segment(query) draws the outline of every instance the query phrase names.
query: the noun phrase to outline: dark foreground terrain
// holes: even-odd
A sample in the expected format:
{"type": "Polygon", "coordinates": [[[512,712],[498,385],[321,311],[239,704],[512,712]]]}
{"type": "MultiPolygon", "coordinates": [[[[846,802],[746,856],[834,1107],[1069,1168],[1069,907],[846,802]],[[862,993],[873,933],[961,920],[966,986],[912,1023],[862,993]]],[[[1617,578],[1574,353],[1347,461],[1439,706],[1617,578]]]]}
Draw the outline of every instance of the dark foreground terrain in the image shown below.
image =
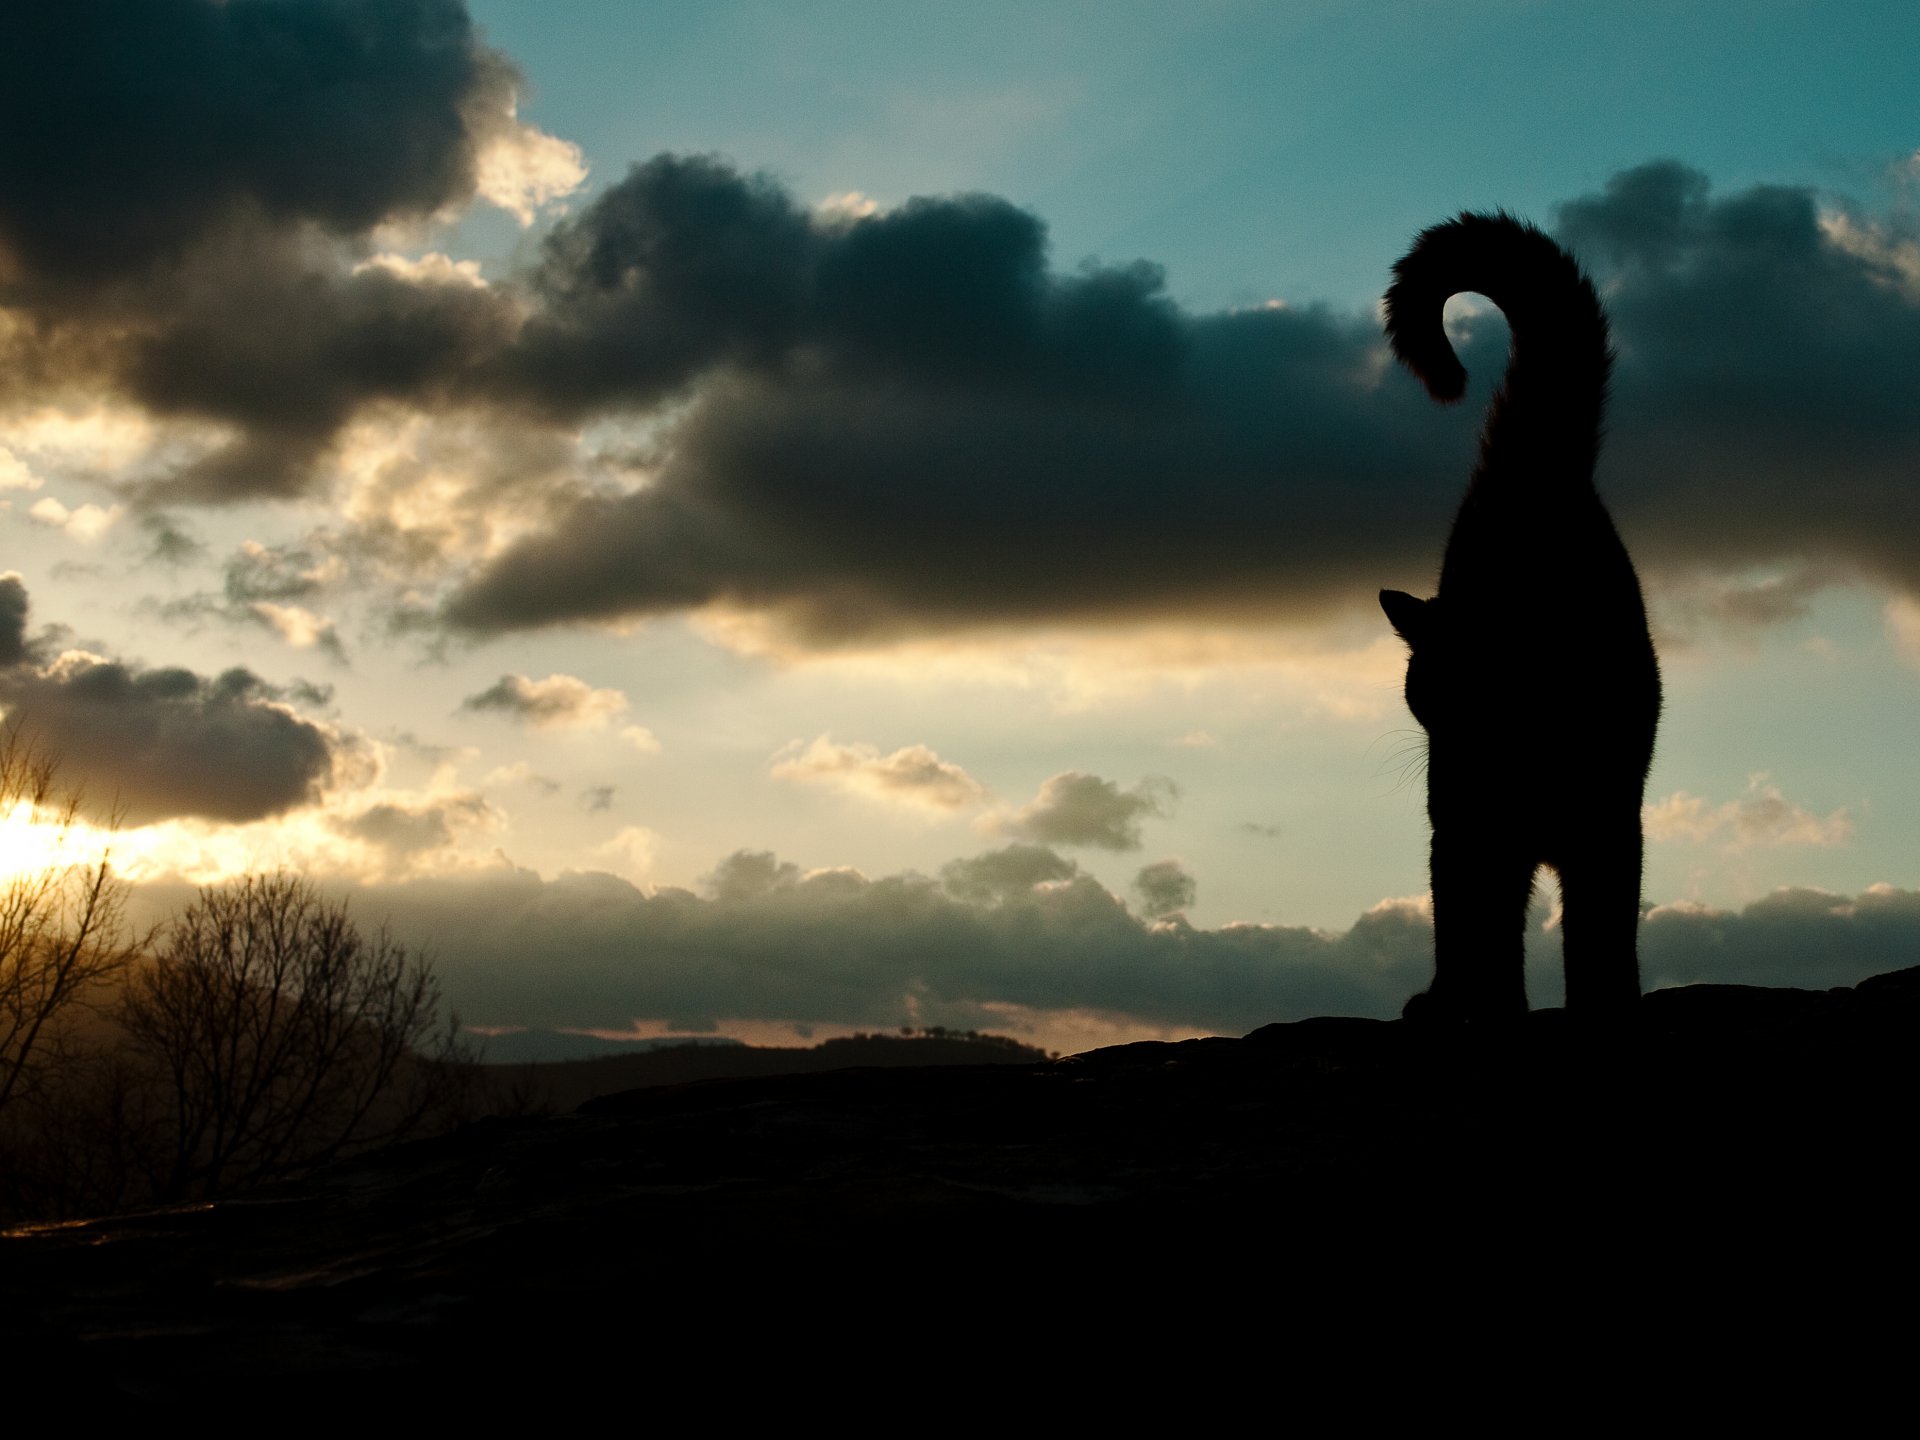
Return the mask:
{"type": "MultiPolygon", "coordinates": [[[[1195,1405],[1236,1384],[1312,1386],[1327,1351],[1386,1372],[1410,1353],[1481,1349],[1492,1373],[1521,1364],[1514,1335],[1604,1377],[1668,1360],[1698,1368],[1730,1332],[1790,1334],[1789,1351],[1913,1298],[1914,1105],[1920,1082],[1920,968],[1828,992],[1700,986],[1647,996],[1634,1034],[1587,1038],[1544,1011],[1507,1042],[1364,1020],[1318,1019],[1225,1039],[1118,1047],[1049,1063],[833,1073],[698,1083],[606,1096],[570,1114],[486,1122],[247,1199],[15,1232],[0,1239],[0,1353],[14,1381],[84,1399],[93,1414],[150,1406],[256,1416],[319,1404],[405,1402],[401,1418],[453,1407],[698,1405],[822,1412],[884,1394],[931,1406],[1038,1382],[1060,1409],[1175,1389],[1195,1405]]],[[[1770,1361],[1749,1351],[1744,1383],[1770,1361]]]]}

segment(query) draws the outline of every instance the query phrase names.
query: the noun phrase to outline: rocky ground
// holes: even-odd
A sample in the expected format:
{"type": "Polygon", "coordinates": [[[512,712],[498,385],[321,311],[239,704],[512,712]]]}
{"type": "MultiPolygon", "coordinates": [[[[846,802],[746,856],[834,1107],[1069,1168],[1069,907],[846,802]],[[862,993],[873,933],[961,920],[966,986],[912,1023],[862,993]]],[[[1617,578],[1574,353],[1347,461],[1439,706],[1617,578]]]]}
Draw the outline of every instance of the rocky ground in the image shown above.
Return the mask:
{"type": "Polygon", "coordinates": [[[80,1386],[95,1410],[350,1401],[560,1403],[580,1390],[740,1398],[742,1385],[768,1405],[881,1384],[928,1395],[1022,1374],[1057,1386],[1073,1355],[1099,1354],[1105,1396],[1139,1366],[1260,1374],[1336,1334],[1370,1352],[1448,1343],[1465,1295],[1522,1316],[1627,1306],[1636,1331],[1686,1332],[1693,1311],[1848,1303],[1863,1289],[1909,1292],[1914,1100],[1920,1096],[1920,967],[1827,993],[1705,985],[1648,995],[1632,1034],[1582,1035],[1548,1011],[1508,1038],[1341,1018],[1271,1026],[1243,1038],[1117,1047],[1048,1063],[835,1073],[689,1084],[605,1097],[569,1114],[483,1123],[245,1199],[12,1232],[0,1239],[0,1334],[13,1375],[80,1386]]]}

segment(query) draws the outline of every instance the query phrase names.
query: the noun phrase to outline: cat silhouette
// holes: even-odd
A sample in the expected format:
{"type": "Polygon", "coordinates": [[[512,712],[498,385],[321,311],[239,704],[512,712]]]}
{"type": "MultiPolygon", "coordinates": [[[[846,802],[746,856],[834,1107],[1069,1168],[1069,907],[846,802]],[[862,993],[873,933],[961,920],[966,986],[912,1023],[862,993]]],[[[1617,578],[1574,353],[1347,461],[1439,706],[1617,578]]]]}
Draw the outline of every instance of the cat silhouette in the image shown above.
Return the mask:
{"type": "Polygon", "coordinates": [[[1506,374],[1486,416],[1479,456],[1447,541],[1437,592],[1430,600],[1382,590],[1381,607],[1410,650],[1404,698],[1426,733],[1435,962],[1433,983],[1406,1005],[1407,1018],[1485,1023],[1515,1020],[1527,1012],[1524,965],[1526,919],[1537,869],[1548,865],[1560,878],[1567,1013],[1592,1020],[1631,1011],[1641,992],[1636,943],[1643,861],[1642,802],[1661,706],[1661,681],[1637,574],[1594,484],[1612,359],[1606,317],[1595,288],[1572,258],[1538,228],[1505,214],[1465,213],[1424,231],[1397,265],[1385,301],[1385,332],[1396,355],[1443,404],[1461,399],[1467,376],[1443,329],[1443,306],[1452,294],[1472,291],[1494,301],[1510,322],[1511,346],[1506,374]]]}

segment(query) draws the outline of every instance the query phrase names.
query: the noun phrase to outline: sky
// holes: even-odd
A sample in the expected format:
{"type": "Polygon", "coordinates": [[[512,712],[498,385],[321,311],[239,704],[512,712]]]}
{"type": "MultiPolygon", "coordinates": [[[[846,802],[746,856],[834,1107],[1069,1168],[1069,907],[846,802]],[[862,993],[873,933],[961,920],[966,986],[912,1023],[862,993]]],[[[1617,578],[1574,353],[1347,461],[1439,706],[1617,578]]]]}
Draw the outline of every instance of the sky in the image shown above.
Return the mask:
{"type": "MultiPolygon", "coordinates": [[[[85,0],[0,20],[0,708],[59,759],[95,819],[67,844],[107,845],[149,917],[247,869],[297,868],[434,957],[450,1003],[471,1024],[783,1040],[916,1023],[990,1028],[1066,1051],[1124,1039],[1227,1033],[1322,1012],[1392,1015],[1431,966],[1418,735],[1399,695],[1405,655],[1374,600],[1383,586],[1429,594],[1506,338],[1497,311],[1461,296],[1447,314],[1473,383],[1465,406],[1439,409],[1387,359],[1375,308],[1393,262],[1421,228],[1463,209],[1504,208],[1547,227],[1595,276],[1620,354],[1599,485],[1639,566],[1662,658],[1667,703],[1647,795],[1645,980],[1842,985],[1920,955],[1920,777],[1908,762],[1920,677],[1920,24],[1903,4],[637,4],[574,0],[85,0]]],[[[47,864],[52,828],[22,810],[0,817],[0,866],[47,864]]],[[[1528,939],[1534,1003],[1559,997],[1551,883],[1528,939]]]]}

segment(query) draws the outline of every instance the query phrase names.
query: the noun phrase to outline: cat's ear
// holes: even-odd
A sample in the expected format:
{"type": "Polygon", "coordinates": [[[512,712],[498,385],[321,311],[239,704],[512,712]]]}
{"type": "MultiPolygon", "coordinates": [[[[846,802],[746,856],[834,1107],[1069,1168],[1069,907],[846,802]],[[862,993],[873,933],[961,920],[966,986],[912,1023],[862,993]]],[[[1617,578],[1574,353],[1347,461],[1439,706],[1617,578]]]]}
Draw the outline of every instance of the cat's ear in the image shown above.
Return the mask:
{"type": "Polygon", "coordinates": [[[1398,590],[1382,590],[1379,595],[1381,607],[1395,630],[1410,646],[1418,648],[1428,629],[1428,602],[1398,590]]]}

